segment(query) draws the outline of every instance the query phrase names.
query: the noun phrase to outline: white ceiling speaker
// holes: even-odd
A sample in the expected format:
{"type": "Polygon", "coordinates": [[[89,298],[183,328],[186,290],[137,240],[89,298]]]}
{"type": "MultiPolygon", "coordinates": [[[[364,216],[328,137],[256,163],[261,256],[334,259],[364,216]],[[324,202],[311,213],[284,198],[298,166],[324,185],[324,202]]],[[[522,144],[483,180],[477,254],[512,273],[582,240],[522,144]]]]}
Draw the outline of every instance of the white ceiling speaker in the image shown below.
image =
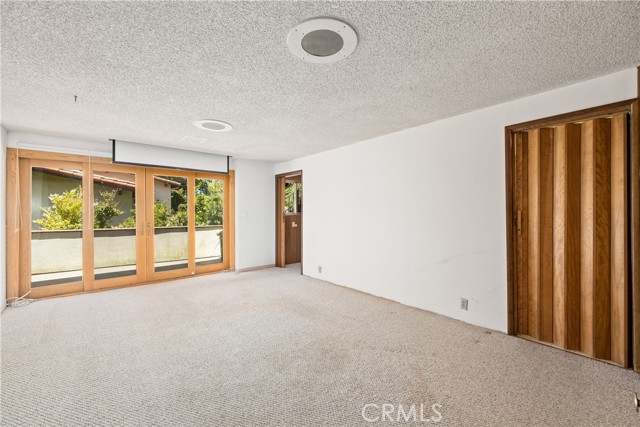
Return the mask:
{"type": "Polygon", "coordinates": [[[216,132],[226,132],[232,130],[232,126],[228,123],[222,121],[216,120],[199,120],[192,123],[199,128],[204,130],[216,132]]]}
{"type": "Polygon", "coordinates": [[[316,18],[304,22],[296,26],[289,32],[287,42],[290,49],[295,56],[306,61],[314,63],[331,63],[339,61],[346,58],[355,50],[358,41],[356,33],[352,27],[345,23],[335,19],[329,18],[316,18]]]}

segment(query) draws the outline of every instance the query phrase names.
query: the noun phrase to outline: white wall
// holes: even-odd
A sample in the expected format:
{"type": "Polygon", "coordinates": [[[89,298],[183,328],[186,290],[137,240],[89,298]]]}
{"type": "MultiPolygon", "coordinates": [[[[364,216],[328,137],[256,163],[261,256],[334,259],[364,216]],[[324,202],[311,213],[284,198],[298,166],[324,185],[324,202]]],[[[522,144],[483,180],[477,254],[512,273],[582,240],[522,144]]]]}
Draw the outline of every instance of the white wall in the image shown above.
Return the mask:
{"type": "Polygon", "coordinates": [[[14,148],[65,153],[84,155],[89,155],[97,157],[111,157],[112,146],[109,141],[99,142],[87,141],[26,132],[22,132],[8,131],[8,147],[14,148]]]}
{"type": "Polygon", "coordinates": [[[276,173],[302,169],[304,198],[304,238],[303,247],[305,274],[413,306],[500,331],[507,330],[506,241],[504,126],[636,97],[637,71],[631,69],[563,88],[432,123],[319,154],[276,165],[276,173]],[[458,308],[461,297],[469,299],[469,312],[458,308]]]}
{"type": "Polygon", "coordinates": [[[6,219],[6,144],[8,139],[6,130],[2,127],[0,127],[0,209],[0,311],[5,308],[6,302],[6,226],[7,228],[6,219]]]}
{"type": "Polygon", "coordinates": [[[245,160],[235,159],[232,164],[236,171],[236,269],[238,270],[275,264],[275,189],[274,164],[245,160]]]}

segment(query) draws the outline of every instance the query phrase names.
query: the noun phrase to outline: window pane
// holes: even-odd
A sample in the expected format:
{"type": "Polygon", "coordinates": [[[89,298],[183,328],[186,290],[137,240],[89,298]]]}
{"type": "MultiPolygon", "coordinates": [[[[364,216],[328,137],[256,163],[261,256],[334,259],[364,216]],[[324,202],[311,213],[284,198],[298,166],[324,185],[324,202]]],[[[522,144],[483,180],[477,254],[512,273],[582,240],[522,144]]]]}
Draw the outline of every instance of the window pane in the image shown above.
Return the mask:
{"type": "Polygon", "coordinates": [[[285,213],[295,213],[295,192],[296,188],[295,183],[291,182],[285,182],[285,213]]]}
{"type": "Polygon", "coordinates": [[[94,272],[96,280],[136,274],[136,218],[135,195],[136,185],[135,174],[127,173],[100,171],[95,171],[93,176],[94,196],[94,272]]]}
{"type": "Polygon", "coordinates": [[[298,182],[290,181],[285,183],[285,214],[302,213],[302,185],[298,182]]]}
{"type": "Polygon", "coordinates": [[[32,168],[31,241],[31,286],[35,287],[82,281],[82,218],[83,210],[82,169],[40,168],[32,168]]]}
{"type": "Polygon", "coordinates": [[[155,271],[162,271],[188,268],[188,183],[186,177],[166,176],[156,176],[154,178],[154,249],[155,271]]]}
{"type": "Polygon", "coordinates": [[[223,262],[223,190],[224,186],[222,180],[195,179],[195,190],[196,195],[195,206],[196,228],[196,264],[201,265],[214,264],[223,262]]]}

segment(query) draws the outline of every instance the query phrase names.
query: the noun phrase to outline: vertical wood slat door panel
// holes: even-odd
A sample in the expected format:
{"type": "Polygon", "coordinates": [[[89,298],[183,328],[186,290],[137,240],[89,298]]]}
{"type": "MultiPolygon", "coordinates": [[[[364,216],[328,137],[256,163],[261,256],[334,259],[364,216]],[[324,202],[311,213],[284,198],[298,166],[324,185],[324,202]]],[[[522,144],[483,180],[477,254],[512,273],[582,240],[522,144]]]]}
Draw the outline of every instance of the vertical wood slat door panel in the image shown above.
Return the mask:
{"type": "Polygon", "coordinates": [[[576,350],[580,349],[580,237],[580,203],[581,127],[576,124],[569,124],[555,128],[555,130],[553,243],[554,262],[553,303],[553,343],[561,347],[576,350]]]}
{"type": "Polygon", "coordinates": [[[540,231],[539,252],[540,308],[540,339],[549,343],[553,342],[553,217],[553,198],[554,144],[554,129],[546,128],[540,130],[540,164],[539,211],[540,215],[539,226],[540,231]]]}
{"type": "Polygon", "coordinates": [[[528,200],[528,240],[527,244],[528,248],[528,258],[526,264],[528,283],[527,294],[528,292],[528,302],[527,306],[528,318],[528,335],[536,339],[540,339],[539,306],[540,282],[539,267],[540,263],[539,242],[540,230],[539,217],[539,172],[540,168],[539,163],[540,152],[539,129],[529,131],[527,136],[528,142],[528,172],[527,176],[528,184],[528,190],[527,194],[528,200]]]}
{"type": "Polygon", "coordinates": [[[623,366],[628,366],[628,263],[627,138],[627,114],[619,114],[612,117],[589,120],[579,123],[569,123],[553,128],[541,128],[515,134],[515,201],[519,223],[516,246],[517,267],[517,333],[623,366]]]}
{"type": "Polygon", "coordinates": [[[592,326],[593,314],[593,284],[594,278],[593,271],[594,253],[593,249],[594,227],[594,164],[593,121],[588,121],[582,124],[581,143],[582,148],[581,157],[581,243],[580,274],[580,308],[581,350],[585,355],[593,356],[593,330],[592,326]]]}
{"type": "Polygon", "coordinates": [[[581,199],[581,126],[577,124],[566,124],[565,128],[566,140],[566,182],[567,190],[565,230],[565,283],[564,287],[566,295],[565,317],[566,331],[566,338],[565,347],[576,351],[580,351],[580,328],[581,324],[580,303],[580,261],[582,249],[581,232],[581,217],[580,213],[581,199]]]}
{"type": "Polygon", "coordinates": [[[609,119],[595,119],[593,128],[594,148],[594,259],[593,305],[594,309],[593,315],[594,339],[594,357],[606,360],[610,359],[610,303],[611,281],[611,158],[610,125],[609,119]]]}
{"type": "MultiPolygon", "coordinates": [[[[516,202],[516,234],[517,238],[516,249],[517,264],[521,266],[525,266],[528,258],[528,221],[527,196],[528,156],[527,133],[518,133],[514,137],[516,165],[515,164],[516,184],[515,188],[516,194],[514,199],[516,202]]],[[[517,295],[517,329],[518,333],[528,335],[528,297],[527,268],[518,268],[517,287],[516,291],[517,295]]]]}
{"type": "Polygon", "coordinates": [[[611,361],[622,366],[628,366],[628,263],[627,214],[628,210],[627,193],[627,115],[619,115],[611,118],[611,361]]]}
{"type": "Polygon", "coordinates": [[[561,126],[555,129],[554,174],[553,235],[553,254],[554,258],[553,269],[553,343],[562,347],[566,347],[567,339],[566,330],[567,312],[565,308],[569,300],[566,291],[567,282],[566,273],[566,263],[569,257],[567,253],[567,235],[566,231],[568,223],[567,212],[567,162],[568,158],[567,147],[567,126],[561,126]]]}
{"type": "Polygon", "coordinates": [[[530,131],[527,135],[528,144],[528,231],[528,260],[527,264],[528,292],[527,314],[528,318],[528,335],[549,343],[553,342],[553,208],[554,186],[553,180],[554,174],[554,129],[543,128],[530,131]]]}

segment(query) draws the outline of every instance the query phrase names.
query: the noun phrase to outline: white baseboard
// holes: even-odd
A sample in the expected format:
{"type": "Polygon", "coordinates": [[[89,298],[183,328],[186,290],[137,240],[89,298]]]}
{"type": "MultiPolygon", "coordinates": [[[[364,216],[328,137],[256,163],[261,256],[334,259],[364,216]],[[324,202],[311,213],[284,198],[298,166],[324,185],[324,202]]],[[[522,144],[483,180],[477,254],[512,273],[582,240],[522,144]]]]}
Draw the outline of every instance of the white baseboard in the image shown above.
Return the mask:
{"type": "Polygon", "coordinates": [[[236,273],[246,272],[250,271],[259,270],[263,269],[272,268],[276,266],[275,264],[269,264],[267,265],[266,265],[251,267],[240,269],[235,269],[236,273]]]}

